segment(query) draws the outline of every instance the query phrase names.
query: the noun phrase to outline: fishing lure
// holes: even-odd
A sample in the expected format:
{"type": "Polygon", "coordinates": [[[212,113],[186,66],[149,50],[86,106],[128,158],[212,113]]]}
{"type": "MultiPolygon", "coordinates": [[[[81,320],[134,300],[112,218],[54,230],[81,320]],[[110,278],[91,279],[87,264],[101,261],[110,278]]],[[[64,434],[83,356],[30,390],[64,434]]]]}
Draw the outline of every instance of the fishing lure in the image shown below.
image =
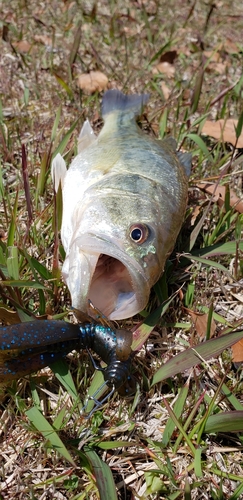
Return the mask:
{"type": "Polygon", "coordinates": [[[17,324],[0,328],[0,383],[7,382],[27,375],[49,365],[65,356],[73,350],[90,349],[96,353],[107,365],[106,369],[102,369],[106,385],[112,389],[111,393],[119,389],[130,380],[132,357],[131,347],[132,341],[132,333],[127,330],[117,330],[113,328],[93,323],[73,324],[62,321],[34,320],[34,321],[17,324]]]}

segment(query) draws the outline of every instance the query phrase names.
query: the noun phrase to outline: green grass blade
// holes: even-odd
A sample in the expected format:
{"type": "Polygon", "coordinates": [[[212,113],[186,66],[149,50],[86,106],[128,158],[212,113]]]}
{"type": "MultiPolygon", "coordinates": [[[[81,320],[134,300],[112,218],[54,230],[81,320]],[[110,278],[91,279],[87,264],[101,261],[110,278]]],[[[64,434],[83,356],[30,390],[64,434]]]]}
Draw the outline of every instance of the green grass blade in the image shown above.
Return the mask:
{"type": "Polygon", "coordinates": [[[61,359],[51,365],[50,369],[51,368],[57,378],[65,388],[74,401],[79,400],[79,396],[76,389],[71,373],[65,360],[61,359]]]}
{"type": "Polygon", "coordinates": [[[243,404],[241,403],[240,402],[230,390],[227,386],[226,384],[223,384],[221,389],[222,391],[225,395],[227,399],[235,410],[242,411],[243,411],[243,404]]]}
{"type": "Polygon", "coordinates": [[[54,429],[39,410],[35,406],[26,411],[26,414],[28,418],[37,430],[42,434],[44,438],[50,442],[54,450],[64,457],[68,461],[75,467],[75,464],[70,454],[54,429]]]}
{"type": "Polygon", "coordinates": [[[64,423],[67,412],[67,404],[65,404],[61,409],[53,422],[53,426],[56,431],[60,430],[63,426],[63,421],[64,423]]]}
{"type": "Polygon", "coordinates": [[[71,74],[72,72],[72,68],[77,56],[81,40],[82,34],[82,26],[83,22],[81,21],[79,21],[76,28],[74,35],[73,43],[70,51],[69,58],[69,63],[71,70],[71,74]]]}
{"type": "Polygon", "coordinates": [[[183,352],[177,355],[162,366],[155,374],[152,380],[152,385],[153,385],[167,378],[175,375],[189,369],[198,364],[200,364],[200,358],[207,360],[217,356],[224,350],[228,348],[235,343],[243,338],[243,331],[237,331],[222,336],[218,338],[209,340],[198,346],[194,348],[187,349],[183,352]]]}
{"type": "Polygon", "coordinates": [[[51,136],[51,143],[53,142],[56,137],[58,126],[60,121],[61,111],[62,109],[61,104],[57,110],[56,115],[52,129],[51,136]]]}
{"type": "Polygon", "coordinates": [[[61,76],[56,73],[53,73],[57,81],[66,92],[69,98],[70,99],[72,100],[74,96],[72,89],[69,86],[63,79],[61,76]]]}
{"type": "MultiPolygon", "coordinates": [[[[231,255],[236,253],[237,246],[237,242],[233,241],[232,241],[221,244],[216,244],[212,246],[193,251],[191,253],[192,256],[205,257],[211,257],[221,255],[231,255]]],[[[243,251],[243,243],[242,240],[239,244],[239,250],[243,251]]]]}
{"type": "Polygon", "coordinates": [[[197,110],[200,98],[202,87],[204,76],[205,69],[204,66],[201,66],[196,77],[195,85],[193,91],[191,102],[191,112],[193,115],[196,111],[197,110]]]}
{"type": "Polygon", "coordinates": [[[185,482],[184,495],[184,500],[192,500],[191,493],[191,487],[189,482],[187,478],[186,478],[185,482]]]}
{"type": "Polygon", "coordinates": [[[212,415],[208,418],[204,429],[206,433],[231,432],[243,432],[243,411],[231,411],[229,412],[222,412],[215,415],[212,415]]]}
{"type": "Polygon", "coordinates": [[[164,314],[173,300],[174,300],[175,294],[161,304],[155,311],[151,313],[141,325],[134,331],[133,336],[132,350],[137,351],[139,350],[147,339],[154,328],[157,325],[159,320],[164,314]]]}
{"type": "Polygon", "coordinates": [[[170,40],[164,44],[154,55],[149,62],[149,66],[150,65],[154,62],[165,52],[170,48],[171,44],[171,40],[170,40]]]}
{"type": "Polygon", "coordinates": [[[6,286],[10,286],[20,288],[27,287],[25,288],[30,288],[43,289],[43,290],[47,289],[47,287],[35,281],[25,280],[4,280],[0,283],[6,286]]]}
{"type": "Polygon", "coordinates": [[[132,445],[133,444],[128,442],[130,441],[124,441],[120,440],[115,441],[108,441],[102,442],[96,445],[101,449],[106,450],[112,450],[116,448],[126,447],[131,447],[132,445]]]}
{"type": "Polygon", "coordinates": [[[47,267],[42,264],[35,258],[27,254],[28,253],[24,250],[21,252],[19,252],[23,255],[28,259],[28,262],[32,271],[35,272],[37,272],[40,276],[42,278],[45,280],[50,280],[53,278],[52,274],[47,268],[47,267]]]}
{"type": "Polygon", "coordinates": [[[213,161],[212,155],[210,153],[205,143],[197,134],[191,133],[192,134],[187,134],[186,137],[196,143],[196,144],[204,155],[204,157],[208,159],[208,161],[213,161]]]}
{"type": "Polygon", "coordinates": [[[18,248],[14,246],[10,246],[12,247],[8,247],[8,251],[7,264],[8,275],[14,280],[19,280],[19,271],[18,252],[18,248]]]}
{"type": "Polygon", "coordinates": [[[17,230],[16,223],[17,212],[18,206],[18,191],[17,191],[13,208],[12,213],[11,220],[8,233],[7,246],[7,247],[11,247],[14,246],[15,238],[15,234],[17,230]]]}
{"type": "Polygon", "coordinates": [[[242,111],[239,117],[235,132],[236,132],[236,134],[237,140],[239,138],[242,132],[243,124],[243,111],[242,111]]]}
{"type": "MultiPolygon", "coordinates": [[[[183,386],[176,401],[173,410],[175,415],[178,419],[181,417],[186,401],[186,400],[188,393],[189,388],[188,384],[187,384],[183,386]]],[[[170,440],[175,428],[175,424],[174,420],[170,417],[167,422],[164,431],[162,441],[163,446],[167,446],[170,440]]]]}
{"type": "Polygon", "coordinates": [[[96,452],[91,449],[85,446],[84,451],[92,467],[93,473],[96,479],[97,487],[100,495],[100,499],[105,500],[117,500],[117,496],[116,489],[112,473],[110,469],[107,464],[100,459],[96,452]]]}
{"type": "Polygon", "coordinates": [[[51,162],[55,157],[59,152],[62,155],[64,152],[69,140],[79,121],[79,117],[72,125],[68,131],[64,136],[60,143],[52,153],[51,162]]]}
{"type": "Polygon", "coordinates": [[[164,399],[164,403],[166,407],[171,419],[176,427],[178,428],[180,432],[183,436],[188,446],[191,451],[193,456],[195,457],[196,450],[192,442],[187,434],[184,430],[183,427],[176,416],[174,412],[171,408],[169,404],[165,398],[164,399]]]}
{"type": "Polygon", "coordinates": [[[241,482],[235,490],[233,494],[229,497],[229,500],[240,500],[242,498],[243,490],[243,483],[241,482]]]}
{"type": "Polygon", "coordinates": [[[37,408],[40,412],[41,410],[41,403],[37,389],[36,385],[33,378],[31,376],[30,378],[30,385],[32,398],[35,408],[37,408]]]}
{"type": "MultiPolygon", "coordinates": [[[[108,389],[106,385],[103,386],[104,380],[103,374],[102,371],[96,371],[94,377],[93,377],[89,388],[88,391],[87,397],[91,397],[96,393],[96,399],[98,399],[102,397],[108,389]],[[102,385],[102,389],[99,391],[99,389],[102,385]],[[98,390],[99,392],[97,393],[98,390]]],[[[88,414],[93,409],[95,402],[91,399],[89,400],[88,401],[87,405],[85,408],[85,414],[88,414]]]]}
{"type": "Polygon", "coordinates": [[[200,257],[190,254],[182,254],[184,258],[185,257],[188,258],[193,261],[195,261],[208,266],[218,269],[226,273],[228,273],[229,272],[227,268],[221,264],[215,261],[212,261],[208,259],[200,257]]]}
{"type": "Polygon", "coordinates": [[[194,469],[196,477],[201,478],[199,477],[203,477],[202,464],[201,457],[203,450],[202,448],[197,448],[195,453],[194,462],[194,469]]]}

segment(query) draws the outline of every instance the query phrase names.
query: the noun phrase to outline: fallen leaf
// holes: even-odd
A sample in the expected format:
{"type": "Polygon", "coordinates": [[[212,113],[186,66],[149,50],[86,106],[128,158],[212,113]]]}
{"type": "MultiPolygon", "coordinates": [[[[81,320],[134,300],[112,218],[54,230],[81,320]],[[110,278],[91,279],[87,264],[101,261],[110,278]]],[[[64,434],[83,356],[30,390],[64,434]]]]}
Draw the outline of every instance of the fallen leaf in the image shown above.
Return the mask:
{"type": "Polygon", "coordinates": [[[219,52],[211,51],[204,51],[204,55],[209,59],[209,61],[206,65],[205,70],[208,72],[215,72],[219,74],[224,74],[226,71],[228,65],[226,61],[223,61],[223,60],[219,52]]]}
{"type": "Polygon", "coordinates": [[[193,209],[191,215],[190,213],[190,217],[191,225],[193,226],[201,212],[201,207],[198,205],[196,205],[193,209]]]}
{"type": "Polygon", "coordinates": [[[240,302],[243,303],[243,294],[237,293],[230,292],[232,293],[230,294],[240,302]]]}
{"type": "Polygon", "coordinates": [[[236,132],[235,131],[236,126],[237,128],[238,120],[236,119],[229,119],[227,120],[221,119],[215,122],[208,120],[206,121],[202,129],[202,134],[207,135],[216,139],[223,142],[228,142],[234,145],[237,143],[237,148],[243,148],[243,131],[242,131],[237,142],[236,132]]]}
{"type": "Polygon", "coordinates": [[[222,75],[223,74],[225,73],[228,65],[227,64],[227,63],[220,62],[215,64],[210,65],[213,70],[217,73],[222,75]]]}
{"type": "MultiPolygon", "coordinates": [[[[179,53],[184,55],[188,57],[191,55],[191,52],[188,46],[189,45],[182,46],[181,44],[179,48],[179,53]]],[[[179,31],[181,31],[180,29],[179,31]]]]}
{"type": "Polygon", "coordinates": [[[15,311],[10,310],[5,307],[0,307],[0,320],[9,325],[16,324],[20,322],[20,318],[17,312],[15,311]]]}
{"type": "Polygon", "coordinates": [[[165,62],[169,62],[167,63],[173,64],[177,56],[178,55],[176,50],[170,50],[161,55],[160,59],[160,63],[165,62]]]}
{"type": "MultiPolygon", "coordinates": [[[[193,310],[186,309],[187,313],[188,312],[192,319],[194,328],[200,337],[203,338],[206,336],[207,327],[208,319],[208,314],[206,313],[200,313],[192,311],[193,310]]],[[[214,334],[216,329],[216,325],[214,320],[212,317],[210,328],[210,339],[214,334]]]]}
{"type": "Polygon", "coordinates": [[[233,41],[228,38],[226,38],[223,45],[223,49],[229,54],[238,54],[240,52],[240,48],[233,41]]]}
{"type": "Polygon", "coordinates": [[[52,39],[46,35],[35,35],[34,38],[35,41],[39,43],[41,43],[46,46],[52,46],[52,39]]]}
{"type": "Polygon", "coordinates": [[[209,59],[210,59],[211,62],[218,62],[216,63],[220,62],[221,58],[219,53],[214,51],[204,51],[203,54],[209,59]]]}
{"type": "Polygon", "coordinates": [[[27,53],[29,52],[31,48],[31,44],[27,41],[26,40],[22,40],[18,42],[15,42],[12,44],[16,51],[23,53],[27,53]]]}
{"type": "Polygon", "coordinates": [[[171,92],[170,91],[170,90],[167,85],[166,85],[164,81],[161,82],[161,87],[165,100],[168,100],[169,97],[171,92]]]}
{"type": "Polygon", "coordinates": [[[95,91],[99,91],[99,92],[106,89],[108,84],[108,80],[107,76],[103,73],[99,71],[92,71],[89,73],[85,73],[78,75],[77,82],[78,86],[83,90],[89,94],[91,94],[95,92],[95,91]]]}
{"type": "Polygon", "coordinates": [[[242,339],[235,344],[231,346],[232,352],[232,358],[235,363],[242,363],[243,361],[243,339],[242,339]]]}
{"type": "Polygon", "coordinates": [[[75,2],[64,2],[64,4],[61,9],[63,13],[67,12],[67,11],[72,9],[75,4],[75,2]]]}
{"type": "MultiPolygon", "coordinates": [[[[196,184],[196,186],[203,191],[209,194],[214,196],[213,201],[217,202],[220,207],[224,205],[226,193],[226,186],[216,185],[215,183],[211,184],[207,183],[200,183],[196,184]]],[[[238,198],[238,197],[235,192],[231,189],[230,192],[230,206],[240,213],[243,213],[243,199],[238,198]]]]}
{"type": "Polygon", "coordinates": [[[185,101],[189,100],[191,98],[192,94],[192,90],[190,89],[184,89],[182,93],[182,99],[185,101]]]}
{"type": "Polygon", "coordinates": [[[158,64],[152,69],[152,73],[154,74],[158,74],[160,73],[164,74],[170,78],[171,78],[174,76],[175,72],[175,67],[171,64],[168,62],[162,62],[158,64]]]}
{"type": "Polygon", "coordinates": [[[7,240],[7,234],[4,230],[4,229],[0,227],[0,240],[2,241],[7,240]]]}

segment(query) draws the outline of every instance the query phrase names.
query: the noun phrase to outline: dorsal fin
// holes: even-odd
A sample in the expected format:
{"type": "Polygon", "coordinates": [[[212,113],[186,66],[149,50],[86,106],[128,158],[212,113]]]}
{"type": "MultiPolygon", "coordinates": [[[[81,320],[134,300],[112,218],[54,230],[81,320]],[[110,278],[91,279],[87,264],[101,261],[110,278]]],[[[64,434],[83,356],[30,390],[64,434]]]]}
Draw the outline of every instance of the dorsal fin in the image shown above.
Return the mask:
{"type": "Polygon", "coordinates": [[[164,147],[165,146],[169,147],[171,151],[175,152],[180,162],[180,163],[184,168],[185,174],[189,177],[191,173],[191,162],[192,158],[191,153],[185,152],[187,153],[185,153],[181,151],[176,151],[177,145],[176,141],[172,136],[168,136],[162,139],[161,144],[162,142],[164,147]]]}
{"type": "Polygon", "coordinates": [[[167,145],[167,147],[169,147],[171,151],[172,151],[176,152],[177,144],[176,140],[171,136],[168,136],[164,137],[161,141],[163,144],[163,146],[167,145]]]}
{"type": "Polygon", "coordinates": [[[191,165],[192,157],[191,153],[186,152],[186,153],[179,151],[176,154],[181,164],[184,168],[186,175],[189,177],[191,173],[191,165]]]}

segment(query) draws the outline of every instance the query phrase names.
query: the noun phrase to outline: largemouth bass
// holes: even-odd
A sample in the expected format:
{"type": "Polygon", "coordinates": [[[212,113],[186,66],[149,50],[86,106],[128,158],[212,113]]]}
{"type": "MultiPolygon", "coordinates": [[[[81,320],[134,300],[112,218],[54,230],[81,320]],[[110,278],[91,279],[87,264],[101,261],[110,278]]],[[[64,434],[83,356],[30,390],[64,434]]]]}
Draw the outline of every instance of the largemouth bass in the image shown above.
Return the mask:
{"type": "Polygon", "coordinates": [[[160,141],[152,138],[141,131],[136,122],[136,116],[140,114],[143,106],[148,100],[148,95],[125,95],[116,89],[105,92],[102,103],[103,127],[97,138],[87,120],[80,134],[80,152],[73,160],[67,172],[64,161],[59,154],[53,161],[52,172],[57,181],[61,178],[63,186],[63,214],[61,237],[66,254],[62,271],[64,279],[70,291],[73,307],[87,313],[89,300],[107,317],[112,320],[118,320],[130,317],[141,311],[147,304],[151,288],[162,274],[166,260],[173,248],[178,234],[182,225],[187,203],[188,179],[190,172],[191,159],[189,154],[176,151],[176,142],[171,138],[160,141]]]}

